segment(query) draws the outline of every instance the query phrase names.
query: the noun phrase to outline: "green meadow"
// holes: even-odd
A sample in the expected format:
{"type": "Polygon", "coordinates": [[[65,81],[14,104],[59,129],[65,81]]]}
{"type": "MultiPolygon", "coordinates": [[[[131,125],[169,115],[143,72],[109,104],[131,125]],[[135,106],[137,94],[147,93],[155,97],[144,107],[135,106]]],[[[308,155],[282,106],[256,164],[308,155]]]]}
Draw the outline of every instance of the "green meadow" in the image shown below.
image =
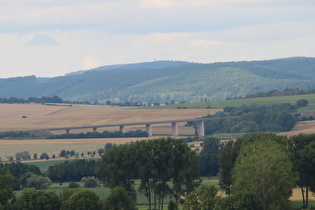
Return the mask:
{"type": "Polygon", "coordinates": [[[156,107],[148,107],[151,108],[223,108],[227,106],[230,106],[239,107],[243,105],[253,105],[251,104],[260,105],[271,105],[276,104],[289,103],[294,105],[299,99],[305,99],[309,101],[309,103],[307,107],[300,108],[299,111],[304,112],[308,112],[315,111],[315,94],[309,94],[305,95],[298,95],[286,96],[270,97],[252,98],[236,99],[217,101],[208,101],[204,102],[188,103],[176,104],[164,106],[156,107]]]}

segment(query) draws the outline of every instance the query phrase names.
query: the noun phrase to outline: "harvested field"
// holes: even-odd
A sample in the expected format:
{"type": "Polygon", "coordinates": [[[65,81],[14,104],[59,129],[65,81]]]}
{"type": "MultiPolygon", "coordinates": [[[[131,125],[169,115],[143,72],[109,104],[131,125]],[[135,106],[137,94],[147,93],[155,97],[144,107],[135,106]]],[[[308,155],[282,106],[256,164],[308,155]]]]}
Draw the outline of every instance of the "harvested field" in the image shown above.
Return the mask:
{"type": "Polygon", "coordinates": [[[84,152],[85,154],[89,151],[91,152],[96,151],[96,153],[99,148],[103,148],[106,143],[124,144],[128,142],[140,140],[146,139],[145,140],[153,139],[158,137],[150,137],[146,138],[125,138],[91,139],[48,139],[26,140],[0,140],[0,157],[2,157],[2,160],[6,160],[6,157],[10,156],[14,156],[18,152],[25,151],[29,151],[32,157],[34,153],[38,153],[38,158],[42,152],[46,152],[51,157],[54,153],[57,157],[61,150],[65,149],[66,150],[73,150],[80,153],[84,152]]]}
{"type": "MultiPolygon", "coordinates": [[[[292,197],[291,195],[290,200],[295,201],[304,199],[302,198],[301,189],[299,188],[294,188],[292,191],[292,197]]],[[[311,192],[309,192],[309,198],[310,202],[311,200],[315,200],[315,194],[311,192]]]]}
{"type": "MultiPolygon", "coordinates": [[[[0,104],[0,131],[21,130],[28,130],[61,127],[93,125],[121,123],[158,121],[197,118],[220,111],[222,109],[144,109],[126,108],[107,106],[81,105],[74,105],[70,107],[62,106],[51,106],[36,104],[0,104]],[[22,116],[27,116],[27,118],[22,118],[22,116]]],[[[33,155],[33,153],[41,154],[42,152],[46,152],[50,155],[58,153],[63,149],[79,152],[95,151],[99,148],[103,147],[106,143],[115,143],[120,144],[141,139],[147,139],[158,138],[153,136],[149,138],[94,139],[59,139],[49,140],[45,139],[31,140],[0,140],[0,156],[4,161],[7,156],[14,156],[17,152],[28,151],[33,155]]],[[[315,121],[304,121],[298,123],[292,131],[286,132],[279,134],[289,136],[301,133],[315,133],[315,121]]],[[[159,124],[152,126],[153,134],[166,135],[171,133],[171,124],[159,124]]],[[[185,127],[185,123],[179,123],[179,135],[194,135],[195,130],[190,127],[185,127]]],[[[135,126],[127,126],[126,131],[139,129],[144,130],[146,126],[139,125],[135,126]]],[[[98,131],[101,132],[105,130],[112,131],[120,129],[112,126],[111,128],[99,128],[98,131]]],[[[92,130],[71,130],[71,132],[86,132],[92,130]]],[[[65,133],[65,131],[58,131],[58,133],[65,133]]]]}
{"type": "Polygon", "coordinates": [[[21,130],[32,130],[48,128],[79,126],[89,126],[107,124],[109,124],[143,122],[169,120],[192,119],[215,113],[216,112],[223,109],[143,109],[107,106],[99,105],[74,105],[70,107],[60,106],[51,106],[36,104],[0,104],[0,131],[21,130]],[[22,116],[27,116],[27,118],[22,118],[22,116]]]}
{"type": "Polygon", "coordinates": [[[283,132],[278,135],[284,135],[289,136],[298,135],[300,133],[308,134],[313,133],[315,133],[315,121],[313,120],[311,121],[304,121],[298,122],[292,130],[287,132],[283,132]]]}
{"type": "MultiPolygon", "coordinates": [[[[126,123],[157,121],[170,120],[191,119],[200,117],[217,112],[222,109],[141,109],[121,107],[86,105],[60,106],[50,106],[38,104],[0,104],[0,131],[23,130],[30,130],[59,127],[82,126],[92,125],[126,123]],[[28,118],[21,118],[25,116],[28,118]]],[[[62,149],[71,150],[78,152],[96,151],[107,143],[115,143],[120,144],[141,139],[150,139],[158,137],[152,137],[148,138],[126,138],[104,139],[58,139],[50,140],[46,139],[30,140],[0,140],[0,156],[5,161],[7,156],[14,156],[17,152],[28,151],[32,154],[36,152],[39,156],[42,152],[46,152],[50,155],[54,154],[57,155],[62,149]]],[[[158,124],[152,126],[153,134],[171,134],[171,124],[158,124]]],[[[185,127],[185,123],[179,123],[179,135],[194,135],[195,130],[190,127],[185,127]]],[[[135,126],[126,126],[126,131],[140,129],[145,131],[145,125],[139,125],[135,126]]],[[[99,133],[105,130],[111,131],[119,130],[118,126],[108,128],[98,128],[99,133]]],[[[86,132],[92,130],[80,130],[71,130],[71,132],[86,132]]],[[[65,131],[56,131],[56,133],[65,133],[65,131]]]]}

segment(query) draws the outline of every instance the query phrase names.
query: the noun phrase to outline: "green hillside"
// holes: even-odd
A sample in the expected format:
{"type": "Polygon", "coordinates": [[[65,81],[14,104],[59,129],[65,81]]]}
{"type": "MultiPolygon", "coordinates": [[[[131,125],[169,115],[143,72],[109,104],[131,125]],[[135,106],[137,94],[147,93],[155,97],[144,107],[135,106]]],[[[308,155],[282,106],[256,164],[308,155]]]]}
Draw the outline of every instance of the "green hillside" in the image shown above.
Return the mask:
{"type": "Polygon", "coordinates": [[[162,103],[174,101],[179,102],[183,101],[196,102],[206,99],[211,100],[221,100],[243,96],[254,93],[277,89],[294,88],[298,87],[304,89],[315,88],[315,58],[298,57],[265,61],[251,61],[204,64],[189,63],[170,61],[162,63],[154,62],[138,65],[111,66],[111,68],[102,67],[88,71],[81,72],[70,74],[66,76],[50,78],[36,78],[35,76],[5,79],[0,79],[0,97],[15,97],[22,98],[48,96],[52,96],[57,95],[65,100],[99,102],[105,102],[109,100],[117,102],[121,101],[148,102],[158,102],[162,103]]]}
{"type": "Polygon", "coordinates": [[[243,105],[250,105],[255,104],[259,106],[260,105],[269,105],[278,104],[289,103],[293,105],[300,99],[305,99],[309,101],[308,105],[305,107],[299,108],[299,111],[304,112],[308,112],[310,111],[315,112],[315,94],[309,94],[305,95],[301,95],[285,96],[271,97],[253,98],[235,99],[231,100],[211,101],[202,102],[190,103],[177,104],[165,106],[161,106],[160,108],[208,108],[206,107],[215,108],[223,108],[228,106],[233,107],[239,107],[243,105]]]}

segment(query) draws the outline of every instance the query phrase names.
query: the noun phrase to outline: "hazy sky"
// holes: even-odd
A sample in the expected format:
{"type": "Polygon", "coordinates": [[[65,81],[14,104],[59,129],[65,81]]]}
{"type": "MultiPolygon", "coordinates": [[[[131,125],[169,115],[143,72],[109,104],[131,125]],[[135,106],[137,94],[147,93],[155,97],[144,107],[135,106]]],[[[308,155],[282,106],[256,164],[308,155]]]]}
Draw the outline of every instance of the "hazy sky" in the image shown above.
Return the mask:
{"type": "Polygon", "coordinates": [[[104,65],[141,62],[157,60],[177,60],[210,63],[220,61],[256,60],[298,56],[315,57],[315,0],[165,0],[0,0],[0,78],[34,75],[41,77],[61,76],[67,73],[104,65]]]}

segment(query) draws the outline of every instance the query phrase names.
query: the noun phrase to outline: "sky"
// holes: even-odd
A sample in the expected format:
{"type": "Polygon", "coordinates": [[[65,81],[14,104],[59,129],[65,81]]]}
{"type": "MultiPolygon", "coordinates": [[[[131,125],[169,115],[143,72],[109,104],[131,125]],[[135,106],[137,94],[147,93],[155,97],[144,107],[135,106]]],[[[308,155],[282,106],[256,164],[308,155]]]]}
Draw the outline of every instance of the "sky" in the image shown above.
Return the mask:
{"type": "Polygon", "coordinates": [[[0,0],[0,78],[4,78],[34,75],[38,77],[54,77],[81,70],[85,70],[105,65],[147,62],[158,60],[174,60],[205,63],[250,60],[264,60],[298,56],[315,57],[315,0],[160,0],[0,0]]]}

